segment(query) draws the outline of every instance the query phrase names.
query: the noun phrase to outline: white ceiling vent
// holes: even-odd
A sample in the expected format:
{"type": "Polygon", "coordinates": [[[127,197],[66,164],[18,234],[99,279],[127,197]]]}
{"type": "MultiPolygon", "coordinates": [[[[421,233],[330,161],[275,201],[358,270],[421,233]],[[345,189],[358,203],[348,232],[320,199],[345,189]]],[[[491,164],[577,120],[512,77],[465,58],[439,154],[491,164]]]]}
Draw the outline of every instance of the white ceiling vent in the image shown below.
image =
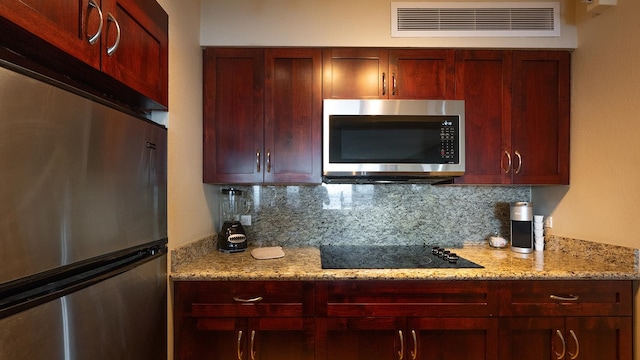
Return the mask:
{"type": "Polygon", "coordinates": [[[392,37],[556,37],[560,36],[560,25],[559,2],[391,2],[391,9],[392,37]]]}

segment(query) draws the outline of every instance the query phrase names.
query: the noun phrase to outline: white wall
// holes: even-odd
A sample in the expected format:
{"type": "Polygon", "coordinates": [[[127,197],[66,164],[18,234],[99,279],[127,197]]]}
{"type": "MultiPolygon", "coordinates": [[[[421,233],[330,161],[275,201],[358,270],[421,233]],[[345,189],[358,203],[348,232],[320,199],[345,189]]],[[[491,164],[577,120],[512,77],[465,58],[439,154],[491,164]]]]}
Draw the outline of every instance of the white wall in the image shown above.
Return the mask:
{"type": "Polygon", "coordinates": [[[169,246],[172,249],[193,241],[201,239],[215,232],[214,227],[215,202],[214,197],[216,187],[202,183],[202,56],[199,42],[200,24],[200,0],[185,0],[181,1],[159,0],[160,4],[169,15],[169,74],[168,151],[168,224],[169,246]]]}
{"type": "Polygon", "coordinates": [[[584,6],[578,5],[578,48],[573,52],[572,61],[571,150],[570,187],[534,188],[532,195],[534,204],[544,206],[545,213],[553,215],[554,223],[553,233],[562,236],[632,247],[640,249],[640,235],[638,228],[640,209],[640,112],[640,67],[636,64],[640,54],[640,23],[637,16],[640,12],[640,0],[618,0],[618,5],[597,16],[587,14],[584,6]]]}
{"type": "MultiPolygon", "coordinates": [[[[200,21],[200,0],[157,0],[169,15],[169,111],[164,116],[168,123],[168,228],[169,248],[172,249],[207,236],[214,232],[214,194],[217,188],[202,183],[202,57],[199,43],[200,21]]],[[[173,329],[172,312],[173,302],[172,289],[169,287],[168,306],[168,349],[169,359],[173,359],[173,329]]],[[[155,118],[163,114],[154,114],[155,118]]]]}
{"type": "MultiPolygon", "coordinates": [[[[300,0],[202,0],[201,25],[201,44],[208,46],[372,46],[397,47],[454,47],[569,48],[576,48],[576,36],[574,22],[574,0],[560,0],[562,21],[560,38],[432,38],[428,39],[406,38],[391,38],[390,22],[391,0],[324,0],[318,1],[300,0]]],[[[552,1],[550,0],[532,0],[536,1],[552,1]]],[[[471,2],[480,0],[465,0],[471,2]]]]}

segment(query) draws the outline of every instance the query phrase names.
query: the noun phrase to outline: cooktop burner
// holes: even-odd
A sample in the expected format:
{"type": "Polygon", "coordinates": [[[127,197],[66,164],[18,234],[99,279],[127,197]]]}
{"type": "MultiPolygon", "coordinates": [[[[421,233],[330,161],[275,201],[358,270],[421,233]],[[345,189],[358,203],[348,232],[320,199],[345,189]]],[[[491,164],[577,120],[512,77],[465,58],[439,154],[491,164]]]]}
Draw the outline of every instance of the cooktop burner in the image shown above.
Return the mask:
{"type": "Polygon", "coordinates": [[[454,252],[443,248],[427,246],[320,246],[322,269],[398,269],[421,268],[483,268],[483,266],[457,256],[454,252]]]}

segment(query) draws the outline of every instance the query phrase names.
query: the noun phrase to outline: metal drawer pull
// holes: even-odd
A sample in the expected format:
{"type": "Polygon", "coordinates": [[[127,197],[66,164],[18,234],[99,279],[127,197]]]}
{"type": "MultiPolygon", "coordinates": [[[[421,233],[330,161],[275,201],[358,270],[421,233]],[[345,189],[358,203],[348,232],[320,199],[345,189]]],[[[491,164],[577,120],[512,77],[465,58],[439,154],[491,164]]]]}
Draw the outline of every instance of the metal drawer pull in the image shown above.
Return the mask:
{"type": "Polygon", "coordinates": [[[258,302],[263,300],[263,297],[261,296],[256,296],[258,297],[248,298],[250,299],[245,299],[238,297],[233,297],[233,300],[237,302],[246,303],[253,303],[258,302]]]}
{"type": "Polygon", "coordinates": [[[383,82],[382,89],[382,94],[383,96],[386,95],[386,75],[384,71],[382,74],[382,84],[383,82]]]}
{"type": "Polygon", "coordinates": [[[551,294],[553,295],[550,295],[550,299],[554,300],[563,301],[577,301],[579,300],[579,296],[569,294],[565,296],[561,296],[555,295],[551,294]]]}
{"type": "Polygon", "coordinates": [[[250,350],[251,360],[255,360],[256,358],[255,343],[255,339],[256,331],[254,330],[251,331],[250,346],[250,350]]]}
{"type": "Polygon", "coordinates": [[[403,360],[404,356],[404,343],[403,334],[402,330],[399,330],[398,332],[400,343],[400,351],[398,351],[398,360],[403,360]]]}
{"type": "Polygon", "coordinates": [[[397,82],[395,73],[392,73],[392,95],[396,95],[397,91],[397,82]]]}
{"type": "Polygon", "coordinates": [[[514,169],[514,173],[516,174],[519,174],[520,171],[522,166],[522,157],[520,153],[516,150],[515,153],[518,159],[518,165],[517,169],[514,169]]]}
{"type": "Polygon", "coordinates": [[[259,174],[261,170],[260,163],[260,158],[261,158],[260,154],[260,150],[258,148],[256,151],[256,169],[259,174]]]}
{"type": "Polygon", "coordinates": [[[243,354],[241,348],[242,350],[241,342],[243,333],[240,329],[240,331],[238,331],[237,342],[237,360],[242,360],[243,354]]]}
{"type": "Polygon", "coordinates": [[[410,354],[411,356],[411,360],[416,360],[417,358],[417,339],[416,332],[417,331],[413,330],[410,332],[412,333],[413,343],[413,349],[410,354]]]}
{"type": "Polygon", "coordinates": [[[555,346],[552,345],[553,347],[554,354],[556,355],[556,359],[563,359],[565,355],[566,351],[566,346],[564,338],[561,331],[560,330],[556,330],[556,334],[560,339],[562,343],[562,351],[563,352],[559,353],[555,350],[555,346]]]}
{"type": "Polygon", "coordinates": [[[505,174],[507,174],[510,172],[512,164],[512,159],[510,154],[508,151],[504,150],[504,154],[505,154],[508,160],[508,164],[506,168],[503,165],[503,158],[505,157],[501,157],[500,162],[501,169],[502,169],[505,174]]]}
{"type": "Polygon", "coordinates": [[[109,21],[113,22],[116,27],[117,32],[116,39],[113,45],[112,46],[107,48],[107,54],[110,58],[113,55],[119,46],[121,37],[121,30],[119,24],[115,18],[111,13],[108,13],[107,17],[107,21],[109,21]]]}
{"type": "MultiPolygon", "coordinates": [[[[95,34],[91,35],[87,34],[87,38],[89,45],[93,45],[97,42],[101,35],[103,27],[103,20],[104,20],[102,11],[94,0],[89,0],[88,2],[88,10],[90,10],[89,8],[95,8],[98,12],[100,20],[99,26],[98,29],[95,34]]],[[[88,24],[88,12],[87,14],[87,26],[88,24]]]]}
{"type": "Polygon", "coordinates": [[[271,154],[270,150],[267,150],[267,157],[266,161],[267,165],[267,173],[270,173],[271,171],[271,154]]]}
{"type": "Polygon", "coordinates": [[[578,357],[580,350],[579,342],[575,333],[573,330],[570,330],[570,333],[575,342],[576,346],[576,350],[575,353],[571,353],[571,351],[568,351],[571,360],[575,360],[578,357]]]}

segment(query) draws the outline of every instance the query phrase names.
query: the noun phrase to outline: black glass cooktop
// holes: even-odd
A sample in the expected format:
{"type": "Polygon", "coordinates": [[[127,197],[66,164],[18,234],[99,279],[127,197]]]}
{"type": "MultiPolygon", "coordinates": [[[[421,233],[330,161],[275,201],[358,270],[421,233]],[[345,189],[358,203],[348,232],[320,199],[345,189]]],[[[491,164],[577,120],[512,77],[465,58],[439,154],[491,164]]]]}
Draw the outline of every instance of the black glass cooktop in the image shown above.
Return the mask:
{"type": "Polygon", "coordinates": [[[441,249],[447,250],[451,253],[446,256],[434,254],[431,246],[328,246],[320,246],[322,269],[399,269],[422,268],[484,268],[482,266],[470,261],[455,255],[455,249],[441,249]],[[452,257],[452,259],[447,259],[447,257],[452,257]]]}

